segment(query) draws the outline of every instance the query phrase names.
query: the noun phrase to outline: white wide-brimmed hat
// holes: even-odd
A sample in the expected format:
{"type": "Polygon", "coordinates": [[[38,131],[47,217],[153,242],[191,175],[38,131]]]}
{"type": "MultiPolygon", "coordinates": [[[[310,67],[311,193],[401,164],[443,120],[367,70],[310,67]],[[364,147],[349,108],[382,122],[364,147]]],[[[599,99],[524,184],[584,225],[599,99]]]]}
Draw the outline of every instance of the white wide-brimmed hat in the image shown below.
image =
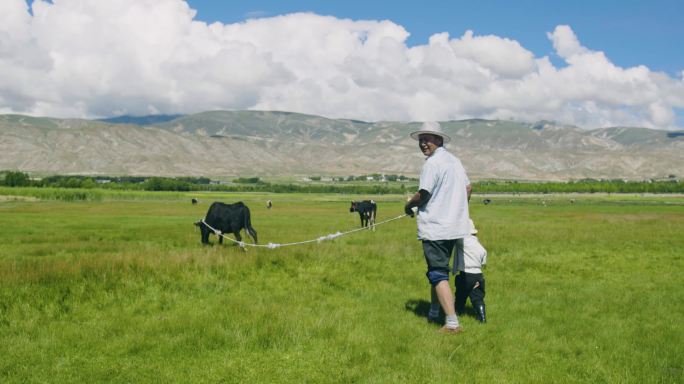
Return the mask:
{"type": "Polygon", "coordinates": [[[419,134],[429,134],[436,135],[442,137],[444,143],[448,143],[450,141],[450,137],[443,132],[440,123],[433,121],[428,122],[424,122],[419,130],[411,133],[410,135],[414,140],[419,140],[419,134]]]}
{"type": "Polygon", "coordinates": [[[478,231],[475,227],[474,223],[471,218],[470,220],[469,218],[470,226],[470,234],[472,234],[473,235],[478,233],[478,231]]]}

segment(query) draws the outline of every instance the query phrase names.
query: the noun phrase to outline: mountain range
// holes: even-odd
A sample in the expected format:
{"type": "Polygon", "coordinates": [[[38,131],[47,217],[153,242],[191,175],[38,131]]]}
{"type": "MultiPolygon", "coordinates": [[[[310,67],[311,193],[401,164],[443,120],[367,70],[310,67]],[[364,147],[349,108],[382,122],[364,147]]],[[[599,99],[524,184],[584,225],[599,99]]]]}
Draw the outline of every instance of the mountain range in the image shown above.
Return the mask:
{"type": "MultiPolygon", "coordinates": [[[[206,176],[218,179],[239,176],[282,177],[359,175],[375,173],[418,176],[424,157],[408,134],[421,126],[418,122],[368,122],[275,111],[212,111],[188,115],[165,115],[157,117],[124,117],[105,120],[63,119],[17,115],[0,115],[0,170],[18,170],[35,174],[122,175],[165,176],[206,176]]],[[[461,159],[471,179],[561,180],[591,178],[640,180],[684,175],[684,131],[667,131],[630,127],[601,128],[588,130],[549,121],[529,123],[514,121],[472,119],[440,122],[452,139],[446,148],[461,159]]]]}

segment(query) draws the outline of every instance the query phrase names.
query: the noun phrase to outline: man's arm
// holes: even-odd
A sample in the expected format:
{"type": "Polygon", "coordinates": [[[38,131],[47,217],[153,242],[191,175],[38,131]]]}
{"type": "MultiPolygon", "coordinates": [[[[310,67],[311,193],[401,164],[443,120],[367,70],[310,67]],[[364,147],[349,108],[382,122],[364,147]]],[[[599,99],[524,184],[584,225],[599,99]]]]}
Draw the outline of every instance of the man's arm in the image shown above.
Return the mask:
{"type": "Polygon", "coordinates": [[[430,193],[423,189],[412,196],[407,202],[404,209],[406,214],[412,217],[414,214],[412,210],[413,207],[420,207],[426,204],[429,200],[431,196],[430,193]]]}
{"type": "Polygon", "coordinates": [[[467,201],[469,202],[471,197],[472,189],[471,183],[466,186],[467,196],[467,201]]]}

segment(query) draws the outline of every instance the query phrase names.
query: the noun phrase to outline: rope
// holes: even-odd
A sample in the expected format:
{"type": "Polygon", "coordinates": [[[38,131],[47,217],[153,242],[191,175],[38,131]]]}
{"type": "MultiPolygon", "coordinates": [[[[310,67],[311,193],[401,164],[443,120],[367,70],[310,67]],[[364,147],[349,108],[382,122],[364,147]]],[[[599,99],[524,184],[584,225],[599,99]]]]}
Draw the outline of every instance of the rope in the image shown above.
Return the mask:
{"type": "Polygon", "coordinates": [[[300,245],[314,242],[319,243],[326,240],[330,240],[356,232],[372,228],[376,226],[385,224],[390,222],[407,216],[405,213],[396,217],[372,225],[372,227],[365,227],[343,232],[337,232],[323,236],[314,239],[297,242],[285,243],[282,244],[278,243],[269,243],[265,245],[257,244],[251,244],[236,240],[226,236],[220,231],[210,226],[202,218],[201,222],[205,225],[217,235],[238,244],[242,249],[246,246],[255,247],[261,247],[271,249],[288,246],[300,245]]]}

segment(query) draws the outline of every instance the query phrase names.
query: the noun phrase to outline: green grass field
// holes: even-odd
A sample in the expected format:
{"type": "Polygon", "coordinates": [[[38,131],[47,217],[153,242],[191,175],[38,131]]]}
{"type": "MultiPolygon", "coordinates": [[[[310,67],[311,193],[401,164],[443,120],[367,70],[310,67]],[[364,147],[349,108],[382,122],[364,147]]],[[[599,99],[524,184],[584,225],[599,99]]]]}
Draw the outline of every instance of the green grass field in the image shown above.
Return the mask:
{"type": "Polygon", "coordinates": [[[684,199],[680,196],[495,196],[487,207],[475,195],[470,210],[490,257],[486,271],[488,323],[482,326],[471,316],[462,316],[463,334],[442,336],[426,319],[430,292],[414,220],[405,218],[379,226],[375,232],[364,231],[315,244],[273,249],[251,248],[245,252],[232,244],[201,246],[199,232],[191,223],[204,216],[210,201],[244,201],[252,210],[252,221],[262,244],[303,241],[358,227],[358,215],[348,212],[350,199],[371,198],[379,202],[378,222],[402,214],[403,196],[357,196],[306,194],[199,194],[200,205],[190,205],[190,194],[138,193],[123,196],[101,192],[96,201],[69,202],[35,199],[29,190],[0,199],[0,383],[73,382],[386,383],[466,382],[471,383],[678,383],[684,382],[684,199]],[[273,199],[274,209],[266,210],[265,201],[273,199]]]}

